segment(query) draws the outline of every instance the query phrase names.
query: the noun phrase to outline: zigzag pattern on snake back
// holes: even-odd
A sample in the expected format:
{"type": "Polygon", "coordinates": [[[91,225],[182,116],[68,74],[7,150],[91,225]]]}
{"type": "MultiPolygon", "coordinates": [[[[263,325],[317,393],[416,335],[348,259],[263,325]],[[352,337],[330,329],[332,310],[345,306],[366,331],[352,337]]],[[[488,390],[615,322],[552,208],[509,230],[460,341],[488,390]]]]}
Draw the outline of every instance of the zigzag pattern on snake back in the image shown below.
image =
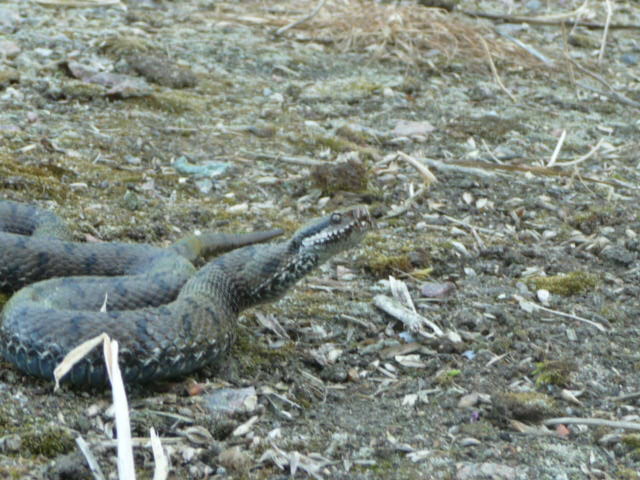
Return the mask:
{"type": "MultiPolygon", "coordinates": [[[[167,248],[121,243],[73,243],[64,223],[52,213],[19,203],[0,200],[0,292],[16,292],[4,307],[0,329],[0,354],[20,370],[35,376],[52,378],[54,368],[69,351],[79,344],[104,332],[120,342],[120,367],[127,382],[146,382],[184,375],[214,362],[228,350],[234,340],[237,316],[244,309],[280,298],[290,287],[314,268],[335,254],[356,245],[373,223],[365,207],[356,207],[318,219],[301,228],[287,241],[267,244],[256,244],[280,234],[279,230],[240,235],[212,233],[188,237],[167,248]],[[197,272],[191,261],[217,251],[235,249],[210,261],[197,272]],[[107,312],[99,311],[107,294],[107,312]]],[[[75,365],[64,380],[78,385],[102,385],[108,380],[101,356],[95,352],[75,365]]]]}

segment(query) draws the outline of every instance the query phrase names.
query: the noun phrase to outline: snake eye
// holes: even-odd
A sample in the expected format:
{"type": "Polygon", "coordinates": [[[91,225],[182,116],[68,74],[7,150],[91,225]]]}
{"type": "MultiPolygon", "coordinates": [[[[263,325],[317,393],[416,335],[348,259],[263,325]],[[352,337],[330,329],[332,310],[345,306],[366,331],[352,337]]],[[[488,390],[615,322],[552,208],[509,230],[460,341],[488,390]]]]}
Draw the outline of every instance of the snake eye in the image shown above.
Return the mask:
{"type": "Polygon", "coordinates": [[[331,223],[336,224],[340,223],[342,219],[342,215],[341,214],[336,212],[337,213],[333,213],[330,218],[331,223]]]}

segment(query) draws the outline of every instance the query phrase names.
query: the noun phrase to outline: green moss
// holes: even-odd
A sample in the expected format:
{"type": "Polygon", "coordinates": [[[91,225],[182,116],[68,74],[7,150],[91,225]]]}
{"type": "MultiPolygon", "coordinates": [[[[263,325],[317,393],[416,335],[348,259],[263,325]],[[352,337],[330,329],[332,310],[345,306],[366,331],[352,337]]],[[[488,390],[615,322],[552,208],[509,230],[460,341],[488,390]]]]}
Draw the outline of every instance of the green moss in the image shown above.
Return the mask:
{"type": "Polygon", "coordinates": [[[326,136],[320,135],[315,137],[314,138],[314,143],[316,146],[328,148],[332,150],[333,152],[342,153],[350,151],[356,151],[360,148],[358,145],[344,138],[333,136],[326,136]]]}
{"type": "Polygon", "coordinates": [[[629,434],[623,435],[621,439],[622,443],[634,449],[640,449],[640,434],[634,433],[633,434],[629,434]]]}
{"type": "Polygon", "coordinates": [[[0,89],[5,88],[11,84],[19,83],[20,79],[20,75],[18,71],[14,69],[8,68],[9,69],[0,70],[0,89]]]}
{"type": "Polygon", "coordinates": [[[393,274],[397,275],[398,272],[409,272],[412,270],[412,266],[410,258],[408,254],[394,255],[389,256],[381,254],[376,257],[371,259],[368,264],[368,268],[371,273],[377,277],[383,278],[393,274]]]}
{"type": "Polygon", "coordinates": [[[590,234],[594,233],[602,226],[613,225],[617,223],[621,220],[620,215],[616,210],[613,205],[608,204],[604,205],[591,206],[585,211],[577,213],[572,217],[568,219],[567,223],[572,227],[576,228],[585,233],[590,234]]]}
{"type": "Polygon", "coordinates": [[[640,473],[636,470],[629,468],[620,468],[617,473],[616,479],[619,480],[640,480],[640,473]]]}
{"type": "Polygon", "coordinates": [[[45,198],[49,197],[60,203],[68,199],[69,192],[67,186],[59,181],[60,172],[55,169],[55,165],[33,165],[26,163],[17,161],[13,156],[4,155],[0,154],[0,188],[4,188],[12,190],[23,190],[31,192],[38,192],[38,198],[45,198]]]}
{"type": "Polygon", "coordinates": [[[26,466],[0,466],[0,478],[11,480],[15,479],[15,480],[27,478],[31,470],[26,466]]]}
{"type": "Polygon", "coordinates": [[[181,113],[189,111],[194,112],[204,112],[207,107],[207,103],[206,98],[187,91],[177,90],[165,90],[155,92],[148,96],[127,100],[131,102],[141,103],[144,106],[171,113],[181,113]]]}
{"type": "Polygon", "coordinates": [[[565,274],[561,274],[553,276],[539,276],[528,278],[526,281],[529,287],[536,289],[545,289],[554,294],[566,296],[577,294],[592,290],[598,283],[598,277],[594,274],[581,271],[576,271],[565,274]]]}
{"type": "Polygon", "coordinates": [[[536,422],[553,415],[556,409],[556,405],[552,397],[538,392],[510,392],[494,395],[494,408],[504,411],[505,417],[528,421],[536,422]]]}
{"type": "Polygon", "coordinates": [[[251,375],[256,373],[262,368],[268,368],[275,362],[283,361],[288,358],[295,349],[294,342],[289,342],[282,347],[277,349],[268,348],[261,343],[252,335],[240,330],[235,343],[232,348],[230,355],[237,359],[240,364],[245,370],[247,375],[251,375]]]}
{"type": "Polygon", "coordinates": [[[289,139],[290,143],[301,150],[306,151],[322,148],[328,149],[335,153],[358,152],[364,160],[369,160],[378,158],[377,151],[372,147],[360,145],[352,140],[338,135],[332,135],[318,134],[309,136],[301,134],[289,139]]]}
{"type": "Polygon", "coordinates": [[[438,385],[442,387],[446,387],[452,385],[456,378],[460,376],[462,372],[458,369],[452,369],[448,370],[443,370],[437,373],[433,381],[438,385]]]}
{"type": "Polygon", "coordinates": [[[340,191],[353,192],[357,193],[366,191],[369,184],[369,171],[366,165],[359,161],[352,160],[344,162],[330,163],[316,167],[311,174],[311,178],[315,186],[327,194],[331,194],[340,191]]]}
{"type": "Polygon", "coordinates": [[[431,256],[430,252],[422,248],[416,248],[415,242],[405,241],[398,242],[398,237],[389,237],[375,231],[369,233],[362,243],[362,256],[356,260],[356,264],[378,278],[385,278],[392,274],[397,274],[401,272],[414,274],[416,267],[418,275],[425,279],[432,271],[429,265],[431,256]]]}
{"type": "Polygon", "coordinates": [[[153,48],[153,44],[145,38],[133,35],[115,35],[106,39],[103,44],[101,49],[104,53],[109,54],[114,56],[129,55],[137,53],[148,52],[153,48]]]}
{"type": "Polygon", "coordinates": [[[362,130],[356,130],[346,125],[344,125],[336,130],[336,134],[355,144],[362,145],[374,143],[378,143],[378,139],[373,135],[362,130]]]}
{"type": "Polygon", "coordinates": [[[536,382],[537,386],[551,385],[560,386],[565,386],[570,383],[570,377],[572,372],[576,370],[577,366],[574,362],[566,360],[554,360],[550,361],[542,362],[536,364],[536,368],[532,374],[537,375],[536,382]]]}
{"type": "Polygon", "coordinates": [[[33,455],[41,455],[50,458],[71,452],[75,447],[75,441],[68,430],[53,426],[49,426],[41,430],[33,430],[22,434],[21,437],[23,448],[33,455]]]}
{"type": "Polygon", "coordinates": [[[491,143],[495,143],[503,141],[509,132],[515,131],[523,133],[526,130],[519,118],[504,118],[492,115],[486,115],[479,117],[462,117],[453,122],[447,129],[454,137],[463,138],[467,138],[471,136],[484,139],[491,143]]]}
{"type": "Polygon", "coordinates": [[[508,352],[512,350],[514,341],[512,337],[508,336],[504,336],[498,335],[491,343],[491,349],[495,354],[500,355],[508,352]]]}
{"type": "Polygon", "coordinates": [[[73,79],[69,79],[62,83],[60,90],[62,94],[65,98],[89,101],[95,98],[104,97],[108,90],[103,86],[95,83],[91,83],[73,79]]]}
{"type": "Polygon", "coordinates": [[[496,429],[492,424],[487,421],[481,421],[470,423],[464,423],[460,425],[460,435],[471,436],[480,439],[485,439],[494,437],[498,433],[496,429]]]}

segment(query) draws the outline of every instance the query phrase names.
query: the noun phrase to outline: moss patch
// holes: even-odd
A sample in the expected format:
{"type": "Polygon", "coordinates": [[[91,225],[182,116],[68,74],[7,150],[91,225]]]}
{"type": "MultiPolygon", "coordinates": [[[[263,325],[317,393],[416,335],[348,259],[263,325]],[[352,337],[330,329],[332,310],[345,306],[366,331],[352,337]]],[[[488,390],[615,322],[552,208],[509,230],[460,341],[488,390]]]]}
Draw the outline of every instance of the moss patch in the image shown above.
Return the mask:
{"type": "Polygon", "coordinates": [[[510,392],[499,394],[494,397],[494,409],[501,412],[505,417],[526,421],[536,422],[553,415],[556,409],[556,405],[552,397],[541,393],[533,392],[510,392]]]}
{"type": "Polygon", "coordinates": [[[536,381],[536,385],[541,386],[548,385],[565,386],[570,383],[570,374],[575,371],[577,367],[574,362],[565,360],[553,360],[551,361],[541,362],[536,364],[536,368],[532,374],[537,375],[536,381]]]}
{"type": "Polygon", "coordinates": [[[548,290],[552,294],[567,296],[582,293],[593,289],[598,283],[598,277],[593,274],[581,271],[577,271],[569,273],[550,276],[538,276],[527,279],[527,284],[537,290],[542,289],[548,290]]]}
{"type": "Polygon", "coordinates": [[[369,181],[368,169],[364,163],[356,160],[350,160],[348,161],[322,165],[315,168],[311,175],[312,180],[315,186],[328,194],[338,191],[361,192],[365,191],[368,187],[369,181]]]}
{"type": "Polygon", "coordinates": [[[22,444],[23,448],[33,455],[41,455],[50,458],[71,452],[75,447],[75,441],[68,431],[55,426],[49,426],[41,430],[35,430],[27,432],[21,435],[22,444]]]}

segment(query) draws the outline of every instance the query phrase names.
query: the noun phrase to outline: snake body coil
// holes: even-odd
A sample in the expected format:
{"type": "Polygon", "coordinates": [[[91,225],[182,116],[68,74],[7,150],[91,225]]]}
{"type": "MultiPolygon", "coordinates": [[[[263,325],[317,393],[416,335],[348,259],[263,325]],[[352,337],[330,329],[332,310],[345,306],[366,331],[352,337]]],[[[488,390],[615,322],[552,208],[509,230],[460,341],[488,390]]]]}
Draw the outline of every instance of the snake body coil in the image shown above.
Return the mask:
{"type": "MultiPolygon", "coordinates": [[[[244,309],[279,298],[296,282],[331,256],[356,244],[373,224],[367,210],[361,207],[323,217],[298,230],[290,239],[279,243],[257,244],[282,232],[275,231],[241,235],[209,234],[189,237],[167,248],[121,243],[73,243],[62,221],[52,213],[19,203],[0,200],[0,292],[16,292],[4,307],[0,329],[0,354],[25,373],[51,379],[54,368],[68,352],[79,344],[104,332],[120,342],[120,367],[127,382],[146,382],[184,375],[214,362],[228,350],[234,340],[237,316],[244,309]],[[197,271],[191,262],[201,256],[236,248],[212,260],[197,271]],[[107,312],[99,311],[106,298],[107,312]]],[[[81,385],[99,385],[106,382],[106,372],[100,355],[91,354],[73,367],[64,380],[81,385]]]]}

